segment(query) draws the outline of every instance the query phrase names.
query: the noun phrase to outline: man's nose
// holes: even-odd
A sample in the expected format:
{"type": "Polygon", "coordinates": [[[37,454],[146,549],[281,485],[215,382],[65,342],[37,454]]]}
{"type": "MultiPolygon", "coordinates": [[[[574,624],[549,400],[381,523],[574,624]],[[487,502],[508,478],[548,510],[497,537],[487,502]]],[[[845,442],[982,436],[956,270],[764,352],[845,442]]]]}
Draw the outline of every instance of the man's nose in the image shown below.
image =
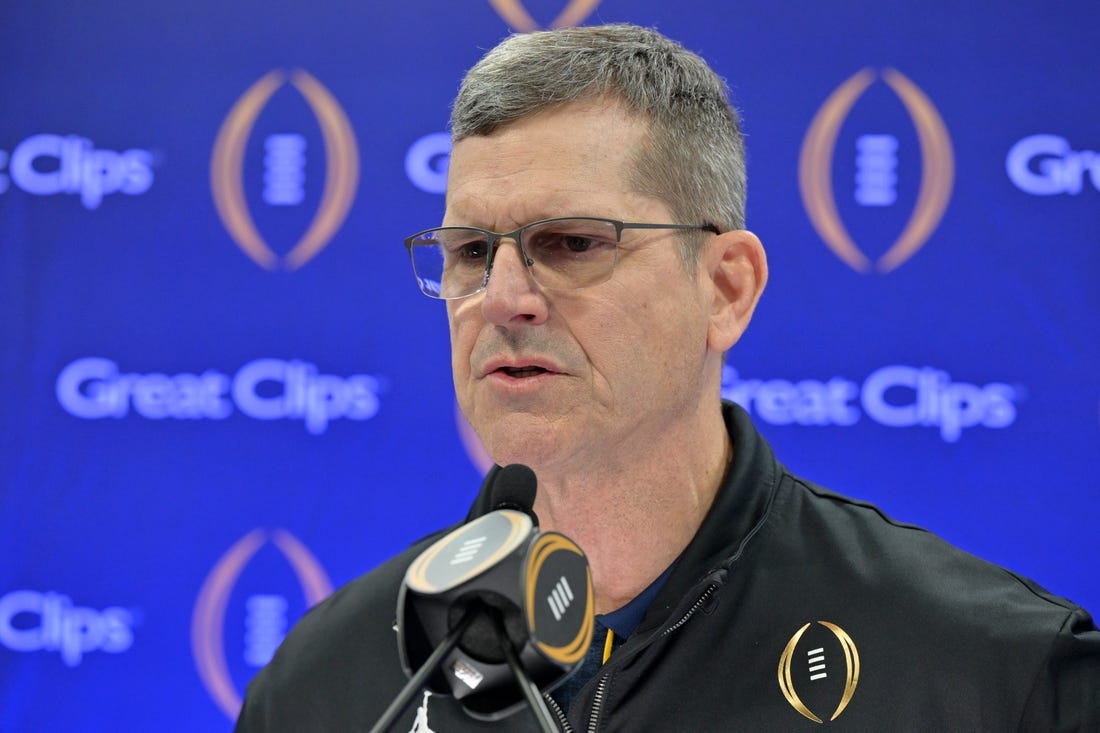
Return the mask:
{"type": "Polygon", "coordinates": [[[496,246],[482,304],[482,310],[487,320],[498,325],[505,325],[517,319],[527,323],[545,320],[547,312],[546,301],[540,288],[533,278],[517,241],[503,238],[496,246]]]}

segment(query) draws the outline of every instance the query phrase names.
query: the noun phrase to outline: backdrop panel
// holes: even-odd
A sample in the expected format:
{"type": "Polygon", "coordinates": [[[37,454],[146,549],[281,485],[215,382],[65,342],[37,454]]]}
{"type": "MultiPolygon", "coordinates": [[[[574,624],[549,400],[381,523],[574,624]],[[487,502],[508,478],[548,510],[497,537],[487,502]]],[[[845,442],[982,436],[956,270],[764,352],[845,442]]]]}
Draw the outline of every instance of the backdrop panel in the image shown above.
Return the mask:
{"type": "Polygon", "coordinates": [[[227,731],[247,682],[309,605],[421,536],[462,517],[484,467],[455,413],[444,308],[416,291],[401,238],[440,221],[448,150],[446,112],[462,72],[506,33],[554,24],[627,21],[656,26],[706,57],[728,80],[746,121],[750,183],[749,222],[767,246],[773,276],[756,317],[728,360],[724,394],[745,404],[784,462],[810,478],[864,499],[1094,609],[1100,608],[1095,546],[1099,521],[1100,130],[1095,36],[1100,6],[1084,0],[1056,3],[820,3],[700,0],[313,2],[72,3],[44,0],[0,9],[0,486],[0,731],[227,731]]]}

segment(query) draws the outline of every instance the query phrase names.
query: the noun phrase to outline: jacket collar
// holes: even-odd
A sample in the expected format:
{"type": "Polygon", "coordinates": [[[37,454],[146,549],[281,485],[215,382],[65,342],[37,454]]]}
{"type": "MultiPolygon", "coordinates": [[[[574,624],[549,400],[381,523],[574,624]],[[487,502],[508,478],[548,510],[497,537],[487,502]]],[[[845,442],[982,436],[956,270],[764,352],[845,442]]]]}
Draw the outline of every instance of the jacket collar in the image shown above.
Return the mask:
{"type": "Polygon", "coordinates": [[[718,580],[739,557],[750,540],[765,523],[779,482],[780,468],[768,444],[756,430],[744,409],[731,402],[723,401],[723,415],[733,448],[733,458],[711,508],[693,539],[676,562],[675,569],[638,629],[639,633],[649,631],[662,624],[684,601],[687,595],[693,601],[696,594],[691,590],[718,580]]]}

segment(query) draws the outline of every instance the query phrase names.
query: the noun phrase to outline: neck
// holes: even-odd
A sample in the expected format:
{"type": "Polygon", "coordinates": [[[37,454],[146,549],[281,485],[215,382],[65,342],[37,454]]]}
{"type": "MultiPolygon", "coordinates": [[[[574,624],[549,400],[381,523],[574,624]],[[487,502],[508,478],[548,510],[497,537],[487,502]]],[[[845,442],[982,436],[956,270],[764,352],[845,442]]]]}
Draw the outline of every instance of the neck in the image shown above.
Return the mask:
{"type": "Polygon", "coordinates": [[[598,465],[564,470],[547,467],[535,468],[540,480],[535,509],[543,529],[561,532],[576,542],[586,552],[592,572],[597,613],[606,613],[622,607],[652,583],[681,553],[695,535],[714,500],[733,453],[720,412],[717,408],[703,431],[687,441],[660,441],[639,445],[638,449],[612,458],[604,456],[598,465]],[[676,450],[661,451],[653,446],[676,445],[676,450]]]}

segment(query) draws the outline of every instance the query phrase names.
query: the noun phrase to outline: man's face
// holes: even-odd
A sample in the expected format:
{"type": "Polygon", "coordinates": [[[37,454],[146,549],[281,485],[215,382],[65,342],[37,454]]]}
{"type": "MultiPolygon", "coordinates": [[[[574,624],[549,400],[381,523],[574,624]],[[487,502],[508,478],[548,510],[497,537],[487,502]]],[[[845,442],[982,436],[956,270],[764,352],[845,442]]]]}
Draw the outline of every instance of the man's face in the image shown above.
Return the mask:
{"type": "MultiPolygon", "coordinates": [[[[716,354],[706,348],[710,299],[706,273],[691,277],[679,260],[676,231],[624,230],[618,259],[612,279],[579,291],[545,291],[530,277],[512,240],[501,241],[486,290],[468,298],[448,302],[454,383],[460,407],[497,464],[524,463],[540,471],[566,471],[595,466],[609,468],[640,453],[651,453],[691,434],[686,428],[704,400],[713,399],[716,354]]],[[[701,224],[697,222],[673,222],[665,204],[628,190],[629,156],[644,140],[645,124],[610,102],[597,101],[570,105],[522,119],[487,136],[466,138],[455,145],[451,155],[445,223],[506,232],[539,219],[566,216],[594,216],[633,222],[701,224]]]]}

